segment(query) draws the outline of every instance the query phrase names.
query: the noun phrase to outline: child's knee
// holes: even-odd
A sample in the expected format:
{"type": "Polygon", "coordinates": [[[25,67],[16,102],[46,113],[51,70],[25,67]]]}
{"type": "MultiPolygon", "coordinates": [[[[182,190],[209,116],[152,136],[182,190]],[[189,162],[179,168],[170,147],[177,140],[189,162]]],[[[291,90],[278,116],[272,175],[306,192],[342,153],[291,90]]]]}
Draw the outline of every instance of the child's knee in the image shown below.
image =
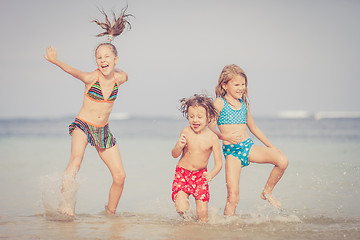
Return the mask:
{"type": "Polygon", "coordinates": [[[125,181],[126,175],[126,173],[122,171],[120,171],[114,174],[113,175],[113,182],[118,185],[123,185],[125,181]]]}
{"type": "Polygon", "coordinates": [[[281,154],[281,156],[280,160],[278,164],[278,167],[283,170],[285,170],[288,166],[289,162],[287,156],[283,154],[281,154]]]}
{"type": "Polygon", "coordinates": [[[187,212],[188,211],[190,206],[189,201],[188,199],[178,198],[175,201],[175,206],[177,213],[179,213],[181,215],[187,212]]]}

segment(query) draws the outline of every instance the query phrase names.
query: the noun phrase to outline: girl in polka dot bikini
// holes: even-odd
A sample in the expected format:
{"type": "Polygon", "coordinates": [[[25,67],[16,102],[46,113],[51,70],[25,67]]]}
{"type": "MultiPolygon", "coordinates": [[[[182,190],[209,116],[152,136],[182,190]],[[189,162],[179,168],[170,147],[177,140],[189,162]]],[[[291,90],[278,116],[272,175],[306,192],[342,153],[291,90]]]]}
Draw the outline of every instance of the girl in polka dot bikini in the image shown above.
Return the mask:
{"type": "Polygon", "coordinates": [[[275,186],[279,181],[288,165],[288,159],[278,148],[274,147],[262,132],[256,125],[249,110],[249,105],[247,99],[248,87],[248,80],[244,71],[236,65],[229,65],[224,67],[221,73],[215,90],[217,98],[214,101],[215,107],[219,113],[219,117],[217,123],[219,131],[217,130],[215,120],[208,126],[223,142],[223,153],[226,159],[225,166],[227,193],[227,199],[224,213],[227,217],[234,215],[239,199],[239,187],[240,175],[242,167],[249,165],[249,162],[260,163],[269,163],[274,165],[266,184],[261,194],[261,198],[267,201],[275,207],[280,208],[282,204],[272,196],[272,192],[275,186]],[[251,131],[251,133],[259,139],[265,146],[255,146],[248,135],[247,128],[251,131]]]}

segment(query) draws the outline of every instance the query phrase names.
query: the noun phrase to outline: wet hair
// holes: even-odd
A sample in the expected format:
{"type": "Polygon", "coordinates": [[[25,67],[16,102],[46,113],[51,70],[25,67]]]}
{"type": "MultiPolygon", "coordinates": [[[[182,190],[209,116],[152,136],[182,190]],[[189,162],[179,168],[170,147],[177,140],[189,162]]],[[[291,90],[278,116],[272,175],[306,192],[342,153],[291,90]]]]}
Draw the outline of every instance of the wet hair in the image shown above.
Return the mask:
{"type": "Polygon", "coordinates": [[[216,97],[224,97],[227,93],[223,86],[236,76],[241,76],[245,78],[245,91],[243,95],[242,99],[245,103],[247,105],[249,104],[248,95],[248,81],[247,76],[242,68],[234,64],[230,64],[232,65],[226,65],[223,69],[219,77],[217,87],[216,85],[215,91],[216,97]]]}
{"type": "Polygon", "coordinates": [[[189,107],[199,107],[199,106],[203,107],[206,111],[206,116],[209,122],[214,121],[212,120],[216,121],[219,115],[213,103],[213,100],[209,97],[208,97],[204,94],[195,94],[195,95],[189,98],[183,98],[178,101],[181,103],[180,111],[182,112],[183,116],[187,118],[188,120],[188,111],[189,107]]]}
{"type": "MultiPolygon", "coordinates": [[[[91,22],[94,22],[101,27],[105,31],[95,36],[100,37],[107,35],[114,37],[118,36],[123,33],[123,32],[127,26],[129,30],[131,29],[131,25],[129,21],[128,20],[129,17],[133,17],[133,15],[125,13],[128,8],[126,5],[126,7],[122,9],[119,17],[116,16],[114,12],[112,12],[113,18],[113,22],[111,23],[107,15],[104,10],[99,10],[105,17],[105,22],[102,22],[96,19],[91,22]]],[[[95,51],[95,55],[100,46],[110,46],[115,56],[118,56],[117,50],[115,46],[110,42],[106,42],[98,45],[95,51]]]]}

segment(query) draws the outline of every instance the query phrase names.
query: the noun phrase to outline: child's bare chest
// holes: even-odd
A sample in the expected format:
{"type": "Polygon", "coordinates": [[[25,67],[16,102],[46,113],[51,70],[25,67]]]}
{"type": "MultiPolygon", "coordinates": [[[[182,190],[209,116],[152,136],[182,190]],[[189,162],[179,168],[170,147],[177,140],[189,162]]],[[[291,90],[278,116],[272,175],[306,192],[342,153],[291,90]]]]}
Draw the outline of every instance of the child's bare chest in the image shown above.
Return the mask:
{"type": "Polygon", "coordinates": [[[194,138],[188,145],[189,150],[194,151],[206,152],[211,150],[212,148],[212,146],[209,140],[205,138],[194,138]]]}

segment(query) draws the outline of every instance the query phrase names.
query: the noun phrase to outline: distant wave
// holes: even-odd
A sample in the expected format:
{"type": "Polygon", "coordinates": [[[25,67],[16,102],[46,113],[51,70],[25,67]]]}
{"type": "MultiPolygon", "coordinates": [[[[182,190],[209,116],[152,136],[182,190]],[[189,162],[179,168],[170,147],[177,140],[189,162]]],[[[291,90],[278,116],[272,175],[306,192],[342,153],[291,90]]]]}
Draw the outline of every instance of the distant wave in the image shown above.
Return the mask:
{"type": "Polygon", "coordinates": [[[278,113],[278,117],[280,118],[293,119],[299,119],[310,118],[314,115],[309,112],[304,110],[295,110],[293,111],[281,111],[278,113]]]}
{"type": "Polygon", "coordinates": [[[347,111],[349,112],[341,111],[335,111],[331,112],[319,112],[314,115],[314,118],[318,120],[322,119],[326,119],[333,118],[331,119],[348,118],[360,118],[360,112],[353,112],[347,111]]]}
{"type": "Polygon", "coordinates": [[[310,118],[318,120],[325,119],[334,119],[353,118],[360,118],[360,112],[350,111],[323,111],[315,113],[312,113],[308,111],[302,110],[295,110],[293,111],[280,111],[277,116],[277,117],[285,119],[303,119],[310,118]]]}

